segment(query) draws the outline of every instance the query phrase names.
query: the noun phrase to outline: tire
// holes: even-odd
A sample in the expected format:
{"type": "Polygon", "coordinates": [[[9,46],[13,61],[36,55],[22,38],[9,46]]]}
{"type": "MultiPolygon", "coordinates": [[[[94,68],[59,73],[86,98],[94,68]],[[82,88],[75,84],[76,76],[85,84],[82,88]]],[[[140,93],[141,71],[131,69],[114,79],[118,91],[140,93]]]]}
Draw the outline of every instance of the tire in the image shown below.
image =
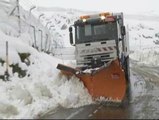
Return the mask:
{"type": "Polygon", "coordinates": [[[130,79],[130,69],[129,64],[130,60],[128,55],[125,60],[125,76],[127,84],[126,95],[126,102],[128,105],[130,100],[131,96],[130,98],[131,94],[131,90],[130,79]]]}
{"type": "Polygon", "coordinates": [[[130,73],[129,60],[129,56],[127,56],[125,60],[125,77],[128,84],[130,83],[130,73]]]}

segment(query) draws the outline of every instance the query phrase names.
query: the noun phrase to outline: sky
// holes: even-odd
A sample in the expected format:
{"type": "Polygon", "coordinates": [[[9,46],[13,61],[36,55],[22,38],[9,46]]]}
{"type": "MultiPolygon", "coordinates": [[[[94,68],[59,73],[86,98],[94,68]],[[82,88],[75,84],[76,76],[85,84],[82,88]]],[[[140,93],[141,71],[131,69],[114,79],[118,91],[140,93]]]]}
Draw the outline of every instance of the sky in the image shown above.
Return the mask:
{"type": "Polygon", "coordinates": [[[120,12],[135,13],[140,12],[155,11],[159,13],[159,0],[34,0],[34,4],[35,2],[37,6],[54,7],[72,8],[84,10],[95,11],[112,11],[117,12],[122,11],[120,12]]]}

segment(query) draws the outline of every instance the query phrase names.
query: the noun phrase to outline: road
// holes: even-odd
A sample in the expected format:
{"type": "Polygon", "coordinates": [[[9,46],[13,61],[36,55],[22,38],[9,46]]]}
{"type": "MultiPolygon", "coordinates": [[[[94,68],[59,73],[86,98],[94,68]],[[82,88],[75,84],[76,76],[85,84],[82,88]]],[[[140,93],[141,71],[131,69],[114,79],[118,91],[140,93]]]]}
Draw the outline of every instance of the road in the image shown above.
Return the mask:
{"type": "Polygon", "coordinates": [[[151,67],[147,66],[139,65],[135,62],[131,62],[131,77],[130,92],[129,96],[130,98],[128,104],[126,104],[122,106],[110,106],[102,104],[97,104],[89,105],[78,108],[70,108],[68,109],[60,107],[58,109],[54,110],[50,110],[43,114],[42,114],[40,118],[51,119],[107,119],[111,118],[111,119],[115,118],[126,119],[158,119],[159,117],[159,68],[155,67],[151,67]]]}

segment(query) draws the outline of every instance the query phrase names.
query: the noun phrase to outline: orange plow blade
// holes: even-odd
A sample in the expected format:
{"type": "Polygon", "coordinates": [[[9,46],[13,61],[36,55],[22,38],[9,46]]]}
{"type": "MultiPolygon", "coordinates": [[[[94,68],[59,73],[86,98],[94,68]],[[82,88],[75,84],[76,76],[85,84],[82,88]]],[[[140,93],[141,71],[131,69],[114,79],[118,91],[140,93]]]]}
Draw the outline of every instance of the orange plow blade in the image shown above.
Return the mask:
{"type": "MultiPolygon", "coordinates": [[[[103,67],[94,73],[85,73],[77,74],[75,73],[79,73],[77,69],[75,69],[65,66],[65,67],[69,69],[60,69],[63,71],[67,71],[67,75],[70,71],[70,75],[71,73],[76,75],[83,82],[85,86],[88,90],[90,94],[91,94],[93,98],[97,99],[101,97],[103,97],[109,100],[116,101],[122,101],[124,98],[126,91],[126,81],[124,72],[122,69],[118,60],[114,60],[116,61],[112,61],[108,67],[103,67]]],[[[58,68],[57,66],[58,70],[60,67],[58,68]]]]}

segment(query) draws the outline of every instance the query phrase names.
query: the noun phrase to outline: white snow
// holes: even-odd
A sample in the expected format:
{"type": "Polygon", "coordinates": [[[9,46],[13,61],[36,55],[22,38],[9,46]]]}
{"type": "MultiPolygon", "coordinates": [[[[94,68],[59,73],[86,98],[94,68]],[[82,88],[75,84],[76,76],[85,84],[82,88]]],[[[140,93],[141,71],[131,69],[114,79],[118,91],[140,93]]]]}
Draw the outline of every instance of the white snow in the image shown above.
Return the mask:
{"type": "MultiPolygon", "coordinates": [[[[60,73],[60,71],[56,69],[58,63],[68,64],[71,66],[75,66],[74,60],[68,60],[75,58],[70,54],[74,54],[74,48],[69,44],[68,31],[68,27],[77,19],[79,15],[84,14],[84,12],[67,9],[61,10],[56,9],[51,12],[45,12],[43,11],[46,15],[52,22],[51,32],[53,37],[52,45],[53,47],[53,53],[56,57],[38,51],[30,46],[33,40],[32,36],[28,32],[28,27],[25,26],[22,34],[18,37],[17,17],[10,16],[5,12],[8,10],[0,1],[0,6],[4,6],[0,8],[0,57],[4,62],[6,59],[6,51],[5,45],[7,40],[9,44],[9,64],[18,64],[21,69],[27,71],[26,76],[22,78],[19,78],[18,73],[13,73],[13,68],[9,66],[10,81],[5,82],[0,78],[0,91],[1,95],[0,100],[0,119],[7,118],[17,118],[21,119],[26,118],[38,118],[39,115],[49,109],[56,109],[59,105],[68,108],[73,107],[77,107],[93,103],[92,99],[87,90],[79,79],[73,76],[69,79],[60,73]],[[29,57],[30,65],[26,65],[26,63],[22,62],[18,54],[19,53],[28,53],[31,55],[29,57]]],[[[159,38],[157,35],[159,35],[159,24],[158,19],[155,15],[147,17],[143,16],[141,21],[141,15],[133,16],[126,16],[125,22],[129,26],[131,58],[145,64],[155,65],[159,65],[158,59],[159,57],[159,44],[155,44],[159,38]],[[152,19],[146,19],[150,17],[152,19]]],[[[36,19],[31,18],[36,27],[40,27],[47,33],[48,31],[44,29],[42,25],[48,20],[42,19],[42,24],[37,24],[37,21],[33,21],[36,19]]],[[[6,63],[0,63],[0,75],[3,75],[6,69],[6,63]]],[[[40,39],[39,35],[37,39],[40,39]]],[[[23,15],[25,12],[23,10],[23,15]]]]}
{"type": "MultiPolygon", "coordinates": [[[[49,109],[56,109],[56,107],[61,106],[69,108],[70,107],[78,107],[83,105],[90,104],[93,102],[91,97],[81,81],[77,78],[73,76],[68,80],[66,76],[61,75],[59,70],[56,69],[58,63],[69,64],[73,65],[75,63],[69,60],[59,59],[45,53],[39,52],[35,49],[30,46],[30,41],[33,41],[28,32],[24,32],[18,37],[18,31],[16,18],[12,16],[7,19],[7,15],[4,9],[0,9],[1,14],[0,17],[0,59],[6,62],[6,41],[8,41],[9,47],[9,65],[18,64],[21,69],[27,71],[25,77],[19,79],[18,73],[13,73],[13,68],[9,66],[9,73],[10,77],[8,82],[4,82],[1,78],[0,81],[0,91],[1,95],[0,100],[0,119],[9,118],[15,119],[32,118],[38,118],[39,115],[49,109]],[[18,53],[30,53],[29,59],[30,63],[29,67],[26,63],[22,62],[18,53]],[[3,20],[3,19],[5,19],[5,24],[3,20]]],[[[0,75],[4,75],[6,68],[6,63],[0,63],[0,75]]],[[[62,39],[58,35],[53,37],[56,40],[62,39]]],[[[56,43],[59,44],[61,43],[56,43]]]]}
{"type": "MultiPolygon", "coordinates": [[[[43,53],[40,53],[28,45],[21,42],[22,40],[17,38],[9,37],[0,32],[0,35],[5,39],[1,39],[0,43],[0,47],[5,49],[5,40],[9,41],[9,53],[10,64],[14,64],[17,63],[27,70],[27,76],[23,78],[19,78],[17,73],[13,74],[10,69],[10,82],[4,82],[0,79],[0,89],[1,93],[0,102],[0,116],[3,118],[35,118],[41,113],[45,111],[50,108],[55,108],[60,105],[64,107],[77,107],[83,105],[92,103],[91,97],[81,81],[80,81],[75,77],[73,77],[69,80],[64,76],[60,74],[56,67],[58,63],[66,62],[43,53]],[[30,66],[25,65],[25,63],[22,63],[18,55],[18,52],[27,52],[32,55],[28,58],[31,62],[30,66]]],[[[5,59],[5,50],[2,50],[0,58],[5,59]]],[[[0,69],[6,70],[3,66],[0,66],[0,69]]]]}
{"type": "Polygon", "coordinates": [[[158,19],[155,19],[155,16],[150,16],[152,20],[147,20],[145,16],[145,19],[142,19],[142,21],[136,18],[137,19],[127,19],[124,21],[128,24],[129,28],[129,34],[130,52],[131,50],[130,55],[131,59],[133,59],[141,63],[143,63],[149,65],[155,66],[159,66],[159,60],[158,62],[159,54],[159,45],[157,41],[159,40],[159,37],[155,36],[159,34],[159,23],[158,19]]]}

